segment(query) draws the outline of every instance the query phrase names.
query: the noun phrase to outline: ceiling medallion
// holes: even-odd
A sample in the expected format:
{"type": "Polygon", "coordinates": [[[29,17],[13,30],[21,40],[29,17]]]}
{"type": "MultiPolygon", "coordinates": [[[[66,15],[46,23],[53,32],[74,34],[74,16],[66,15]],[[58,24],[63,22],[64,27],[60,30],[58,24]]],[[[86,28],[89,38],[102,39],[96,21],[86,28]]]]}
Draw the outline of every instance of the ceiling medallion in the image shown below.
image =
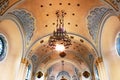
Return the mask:
{"type": "Polygon", "coordinates": [[[86,79],[87,78],[91,75],[90,74],[88,71],[84,71],[83,75],[86,79]]]}
{"type": "Polygon", "coordinates": [[[52,35],[50,37],[48,41],[49,42],[49,46],[54,49],[55,49],[55,48],[57,44],[62,45],[66,48],[68,48],[71,44],[71,40],[67,34],[66,30],[64,28],[64,20],[65,12],[63,10],[59,11],[60,10],[56,11],[57,20],[56,29],[57,30],[54,30],[52,35]]]}
{"type": "Polygon", "coordinates": [[[37,74],[37,78],[41,78],[43,75],[43,74],[40,70],[37,74]]]}
{"type": "Polygon", "coordinates": [[[58,55],[62,58],[64,58],[66,55],[66,53],[64,52],[62,52],[58,55]]]}

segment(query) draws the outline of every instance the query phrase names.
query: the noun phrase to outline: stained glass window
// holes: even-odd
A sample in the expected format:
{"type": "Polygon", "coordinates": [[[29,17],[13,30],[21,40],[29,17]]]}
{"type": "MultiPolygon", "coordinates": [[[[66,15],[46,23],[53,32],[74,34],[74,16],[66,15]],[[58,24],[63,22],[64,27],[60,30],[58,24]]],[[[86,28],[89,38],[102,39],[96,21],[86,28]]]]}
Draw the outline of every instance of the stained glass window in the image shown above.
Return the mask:
{"type": "Polygon", "coordinates": [[[96,65],[94,65],[94,66],[95,78],[96,80],[100,80],[98,70],[96,65]]]}
{"type": "Polygon", "coordinates": [[[6,41],[4,36],[0,34],[0,60],[1,62],[4,58],[6,54],[6,49],[7,51],[6,46],[6,41]]]}
{"type": "Polygon", "coordinates": [[[25,80],[31,80],[31,65],[29,63],[27,71],[26,78],[25,80]]]}
{"type": "Polygon", "coordinates": [[[0,56],[3,52],[3,42],[1,37],[0,40],[0,56]]]}
{"type": "Polygon", "coordinates": [[[117,38],[116,41],[116,47],[119,57],[120,55],[120,33],[119,33],[117,38]]]}

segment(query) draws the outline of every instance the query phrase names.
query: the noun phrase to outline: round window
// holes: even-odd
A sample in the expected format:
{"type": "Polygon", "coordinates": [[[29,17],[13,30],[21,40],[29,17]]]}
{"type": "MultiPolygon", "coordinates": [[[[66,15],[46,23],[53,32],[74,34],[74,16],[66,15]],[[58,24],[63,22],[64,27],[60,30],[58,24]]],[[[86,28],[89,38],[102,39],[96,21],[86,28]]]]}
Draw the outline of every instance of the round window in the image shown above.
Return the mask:
{"type": "Polygon", "coordinates": [[[117,50],[119,57],[120,55],[120,33],[118,33],[116,41],[116,50],[117,50]]]}
{"type": "Polygon", "coordinates": [[[4,36],[0,34],[0,61],[1,61],[5,58],[6,52],[6,41],[4,36]]]}

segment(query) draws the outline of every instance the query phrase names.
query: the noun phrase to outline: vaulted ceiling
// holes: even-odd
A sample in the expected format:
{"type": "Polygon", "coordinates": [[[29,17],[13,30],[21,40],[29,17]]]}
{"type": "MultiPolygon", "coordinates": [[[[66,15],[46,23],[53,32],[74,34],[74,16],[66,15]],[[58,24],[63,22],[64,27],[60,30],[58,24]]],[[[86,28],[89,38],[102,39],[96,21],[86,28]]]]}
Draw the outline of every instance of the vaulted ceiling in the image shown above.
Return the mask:
{"type": "MultiPolygon", "coordinates": [[[[25,32],[27,37],[27,32],[32,31],[33,31],[32,34],[30,34],[29,44],[27,44],[28,53],[26,54],[28,58],[32,61],[35,73],[37,70],[41,70],[43,71],[49,69],[52,65],[56,70],[60,65],[62,60],[63,61],[64,60],[66,64],[65,66],[68,70],[74,68],[68,66],[73,66],[78,68],[81,71],[89,70],[92,71],[92,67],[94,67],[90,65],[93,64],[94,59],[98,57],[99,56],[96,50],[95,46],[97,46],[96,42],[95,42],[97,31],[93,35],[92,33],[91,35],[90,26],[94,26],[99,25],[96,20],[100,20],[103,16],[102,14],[107,13],[108,10],[110,13],[109,7],[105,4],[107,3],[112,3],[108,0],[83,0],[36,0],[11,0],[5,0],[5,1],[0,1],[4,3],[6,1],[6,5],[8,1],[8,2],[9,5],[4,7],[6,8],[1,10],[1,15],[6,16],[5,13],[11,14],[15,16],[13,17],[17,17],[16,22],[18,18],[19,19],[18,22],[20,21],[20,25],[22,22],[22,25],[27,27],[28,28],[23,28],[26,32],[25,32]],[[48,44],[48,40],[53,31],[55,30],[57,22],[56,23],[57,18],[55,13],[56,13],[57,10],[64,10],[66,14],[64,18],[64,26],[69,35],[71,40],[72,40],[72,44],[69,48],[64,51],[66,54],[67,55],[63,58],[60,57],[60,53],[54,50],[55,49],[52,50],[48,44]],[[94,21],[97,23],[95,25],[91,24],[93,20],[94,21]],[[35,28],[30,29],[31,26],[35,28]],[[24,24],[28,24],[29,25],[24,25],[24,24]],[[98,15],[98,17],[95,16],[98,15]],[[92,16],[92,20],[91,18],[92,16]]],[[[96,26],[94,29],[96,30],[96,26]]],[[[114,8],[117,9],[117,7],[114,8]]]]}

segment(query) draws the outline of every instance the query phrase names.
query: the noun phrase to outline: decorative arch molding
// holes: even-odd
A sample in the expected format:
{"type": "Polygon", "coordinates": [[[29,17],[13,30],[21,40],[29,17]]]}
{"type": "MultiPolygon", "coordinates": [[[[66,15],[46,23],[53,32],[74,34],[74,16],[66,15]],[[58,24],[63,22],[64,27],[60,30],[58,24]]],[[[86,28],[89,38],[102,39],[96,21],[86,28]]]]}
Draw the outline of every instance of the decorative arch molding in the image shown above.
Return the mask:
{"type": "MultiPolygon", "coordinates": [[[[80,59],[78,60],[77,60],[66,58],[63,60],[65,61],[71,64],[72,64],[78,68],[82,68],[80,66],[81,62],[79,61],[83,61],[84,64],[89,67],[89,66],[85,59],[78,53],[72,51],[72,52],[68,54],[75,54],[75,58],[80,59]],[[75,64],[74,62],[78,63],[79,64],[75,64]],[[77,57],[76,58],[76,56],[77,56],[77,57]]],[[[64,59],[56,58],[52,60],[50,60],[50,55],[55,53],[51,52],[52,53],[49,53],[47,57],[43,58],[45,59],[39,63],[39,67],[43,62],[44,64],[44,60],[48,60],[46,63],[47,66],[44,67],[45,70],[46,68],[46,70],[53,65],[62,60],[64,59]],[[50,64],[49,65],[49,63],[50,63],[50,64]]],[[[69,52],[70,52],[70,51],[69,50],[69,52]]]]}
{"type": "MultiPolygon", "coordinates": [[[[29,56],[29,52],[30,54],[32,52],[32,48],[36,49],[35,48],[39,46],[36,44],[40,44],[41,45],[39,41],[41,40],[48,39],[51,34],[52,36],[52,33],[50,33],[46,35],[38,38],[37,40],[33,42],[27,50],[26,56],[29,56]]],[[[90,45],[92,45],[90,46],[94,49],[93,52],[96,53],[97,56],[99,56],[98,52],[94,44],[89,40],[83,36],[78,34],[68,32],[69,35],[72,35],[78,38],[79,39],[80,38],[84,40],[85,40],[86,43],[90,45]]],[[[45,41],[44,40],[44,42],[45,42],[45,41]]]]}
{"type": "MultiPolygon", "coordinates": [[[[44,42],[46,42],[47,39],[48,39],[51,34],[48,34],[37,39],[36,41],[34,41],[28,49],[26,54],[26,57],[29,57],[29,58],[32,57],[33,53],[34,50],[37,49],[37,47],[38,47],[44,44],[43,43],[40,43],[41,40],[44,40],[44,42]],[[40,44],[38,45],[38,44],[40,44]]],[[[84,40],[84,43],[87,43],[87,44],[91,45],[91,48],[95,49],[91,52],[96,53],[97,56],[99,56],[99,54],[98,54],[97,49],[95,48],[94,44],[86,38],[84,36],[73,33],[68,33],[69,35],[72,35],[75,36],[76,38],[78,38],[78,39],[80,38],[84,40]]],[[[47,58],[49,59],[49,54],[51,54],[53,52],[47,53],[47,58]]],[[[46,57],[43,57],[44,60],[46,57]]],[[[44,43],[45,44],[45,43],[44,43]]],[[[36,61],[37,61],[37,60],[36,61]]]]}
{"type": "Polygon", "coordinates": [[[2,16],[6,11],[17,3],[22,1],[24,0],[0,0],[0,16],[2,16]]]}
{"type": "Polygon", "coordinates": [[[99,34],[101,31],[100,32],[101,25],[103,25],[106,20],[112,15],[115,15],[115,13],[112,9],[105,7],[102,6],[102,7],[95,8],[89,12],[89,14],[87,18],[88,23],[87,27],[88,25],[88,29],[91,36],[96,44],[97,44],[99,39],[97,38],[99,38],[99,34]]]}
{"type": "Polygon", "coordinates": [[[112,7],[114,11],[118,14],[120,14],[120,0],[102,0],[111,7],[112,7]]]}
{"type": "Polygon", "coordinates": [[[31,15],[33,14],[31,14],[27,11],[23,9],[18,9],[13,11],[12,11],[8,13],[8,14],[14,18],[15,18],[15,21],[19,21],[18,22],[21,26],[24,34],[25,36],[25,44],[28,45],[33,35],[33,33],[35,29],[34,25],[35,23],[34,24],[35,20],[34,17],[31,15]]]}

